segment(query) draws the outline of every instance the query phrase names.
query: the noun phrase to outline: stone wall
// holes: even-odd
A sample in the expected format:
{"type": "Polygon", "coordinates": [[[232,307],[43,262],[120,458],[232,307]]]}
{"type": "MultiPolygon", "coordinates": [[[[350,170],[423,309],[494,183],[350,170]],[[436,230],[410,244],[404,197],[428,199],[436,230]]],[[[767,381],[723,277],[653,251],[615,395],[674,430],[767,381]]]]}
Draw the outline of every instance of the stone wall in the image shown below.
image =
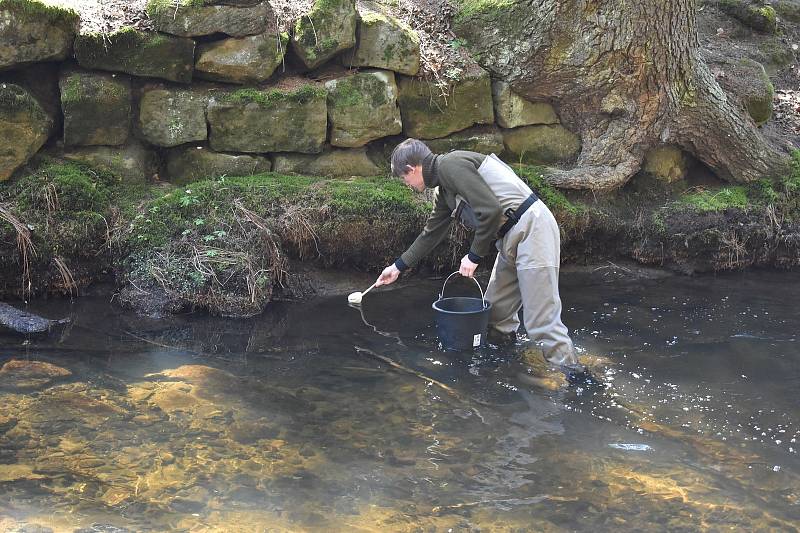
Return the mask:
{"type": "Polygon", "coordinates": [[[446,95],[419,76],[421,42],[411,27],[375,7],[357,7],[354,0],[317,0],[311,11],[295,22],[287,33],[278,30],[269,3],[251,0],[149,0],[148,11],[157,32],[127,29],[108,35],[80,34],[78,17],[72,12],[44,6],[33,0],[0,0],[0,75],[0,180],[8,179],[39,151],[100,167],[126,179],[149,180],[155,176],[179,183],[225,175],[240,175],[269,171],[337,176],[385,174],[389,149],[404,136],[426,139],[435,151],[465,149],[501,153],[510,161],[549,164],[571,161],[580,153],[580,139],[561,125],[556,110],[547,102],[527,102],[475,64],[446,95]]]}

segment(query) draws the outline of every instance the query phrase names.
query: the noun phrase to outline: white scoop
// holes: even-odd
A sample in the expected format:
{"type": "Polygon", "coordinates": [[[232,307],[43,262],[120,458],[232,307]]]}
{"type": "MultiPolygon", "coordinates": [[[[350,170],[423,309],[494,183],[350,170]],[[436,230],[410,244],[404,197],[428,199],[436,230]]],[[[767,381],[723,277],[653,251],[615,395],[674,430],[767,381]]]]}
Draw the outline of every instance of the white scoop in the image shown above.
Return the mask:
{"type": "Polygon", "coordinates": [[[371,289],[375,287],[375,283],[373,283],[368,289],[363,292],[357,292],[351,293],[348,297],[348,302],[352,304],[361,304],[363,296],[368,293],[371,289]]]}

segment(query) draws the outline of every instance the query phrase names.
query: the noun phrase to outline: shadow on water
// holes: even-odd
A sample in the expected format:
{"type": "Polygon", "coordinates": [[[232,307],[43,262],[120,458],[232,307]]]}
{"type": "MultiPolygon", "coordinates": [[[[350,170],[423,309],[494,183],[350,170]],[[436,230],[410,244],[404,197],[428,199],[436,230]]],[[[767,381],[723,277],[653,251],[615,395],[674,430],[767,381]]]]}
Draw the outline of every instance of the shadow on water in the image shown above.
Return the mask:
{"type": "Polygon", "coordinates": [[[757,273],[710,278],[647,279],[580,271],[562,276],[564,317],[584,358],[607,386],[595,392],[561,386],[559,379],[524,342],[506,349],[490,346],[472,354],[440,351],[430,306],[440,282],[421,282],[398,289],[371,292],[361,307],[347,306],[346,295],[303,303],[278,303],[262,316],[246,320],[224,320],[196,314],[148,320],[116,308],[102,292],[76,301],[37,302],[30,310],[50,317],[71,316],[73,324],[49,337],[0,336],[0,532],[38,523],[57,531],[112,527],[138,531],[250,531],[501,530],[691,529],[795,529],[800,516],[797,395],[800,391],[800,365],[795,334],[800,324],[792,303],[800,294],[797,274],[757,273]]]}

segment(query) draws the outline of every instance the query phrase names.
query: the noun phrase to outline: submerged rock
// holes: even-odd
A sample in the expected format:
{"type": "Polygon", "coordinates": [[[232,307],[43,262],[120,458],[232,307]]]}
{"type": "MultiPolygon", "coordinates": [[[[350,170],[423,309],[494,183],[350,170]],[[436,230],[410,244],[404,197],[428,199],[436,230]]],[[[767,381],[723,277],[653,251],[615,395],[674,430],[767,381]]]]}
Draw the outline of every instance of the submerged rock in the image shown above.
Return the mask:
{"type": "Polygon", "coordinates": [[[39,1],[24,0],[0,1],[0,57],[0,70],[34,62],[59,61],[66,59],[70,54],[75,36],[78,31],[80,19],[76,11],[45,5],[39,1]]]}
{"type": "Polygon", "coordinates": [[[308,68],[314,68],[322,64],[339,52],[352,47],[356,44],[356,30],[358,15],[355,5],[355,0],[315,0],[314,5],[309,13],[299,18],[295,25],[294,32],[291,42],[294,51],[308,68]]]}
{"type": "Polygon", "coordinates": [[[0,181],[8,179],[15,171],[29,160],[44,144],[48,139],[54,127],[54,117],[46,111],[32,93],[18,85],[3,82],[0,86],[0,147],[0,181]]]}
{"type": "Polygon", "coordinates": [[[83,68],[124,72],[137,76],[159,78],[184,83],[191,83],[194,64],[194,55],[195,43],[192,39],[175,37],[153,32],[144,32],[128,28],[108,35],[98,34],[79,35],[75,41],[75,57],[83,68]]]}
{"type": "Polygon", "coordinates": [[[130,128],[131,108],[131,86],[130,79],[127,75],[68,70],[62,74],[60,82],[61,101],[64,117],[64,144],[69,145],[121,145],[127,141],[130,128]]]}
{"type": "Polygon", "coordinates": [[[0,387],[12,389],[37,389],[45,387],[57,379],[70,376],[73,373],[67,369],[45,362],[37,361],[15,360],[10,360],[4,364],[0,370],[0,387]]]}
{"type": "Polygon", "coordinates": [[[494,115],[489,74],[479,67],[475,66],[455,85],[447,98],[442,96],[439,89],[427,81],[417,78],[401,77],[399,81],[399,95],[398,99],[402,117],[403,131],[406,136],[424,139],[437,139],[470,127],[476,124],[491,124],[494,120],[494,115]]]}
{"type": "Polygon", "coordinates": [[[68,323],[70,319],[54,320],[46,319],[37,315],[18,309],[8,304],[0,302],[0,325],[20,333],[28,334],[45,332],[56,326],[68,323]]]}
{"type": "Polygon", "coordinates": [[[17,423],[18,419],[13,417],[2,414],[0,414],[0,434],[4,433],[13,428],[17,423]]]}
{"type": "Polygon", "coordinates": [[[397,104],[397,89],[394,73],[387,71],[370,71],[331,80],[325,84],[328,94],[328,115],[331,126],[331,145],[345,147],[360,147],[372,140],[401,133],[402,129],[401,117],[397,104]]]}
{"type": "Polygon", "coordinates": [[[34,468],[30,465],[22,464],[0,464],[0,483],[4,483],[27,480],[34,480],[45,479],[46,476],[34,472],[34,468]]]}

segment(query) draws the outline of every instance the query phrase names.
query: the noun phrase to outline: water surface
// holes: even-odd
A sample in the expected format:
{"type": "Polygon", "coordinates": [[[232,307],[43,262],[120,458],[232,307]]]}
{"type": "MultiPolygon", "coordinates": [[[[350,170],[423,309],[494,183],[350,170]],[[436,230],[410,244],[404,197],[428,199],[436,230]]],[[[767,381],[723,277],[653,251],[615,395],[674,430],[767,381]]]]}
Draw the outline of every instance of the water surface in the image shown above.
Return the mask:
{"type": "MultiPolygon", "coordinates": [[[[752,272],[715,277],[649,279],[612,267],[562,275],[563,314],[579,349],[608,387],[596,393],[561,386],[524,344],[509,348],[490,347],[474,355],[439,351],[430,307],[441,281],[419,281],[395,290],[370,292],[360,310],[347,305],[345,295],[301,303],[277,304],[262,316],[247,320],[214,319],[198,313],[158,320],[142,319],[116,307],[102,291],[78,300],[36,302],[30,309],[49,317],[72,316],[73,326],[46,338],[1,335],[0,366],[12,361],[51,363],[54,367],[27,367],[18,362],[0,377],[0,532],[36,524],[57,531],[489,531],[697,530],[796,530],[800,514],[799,412],[800,368],[797,339],[800,274],[752,272]]],[[[453,292],[475,290],[464,284],[453,292]]]]}

